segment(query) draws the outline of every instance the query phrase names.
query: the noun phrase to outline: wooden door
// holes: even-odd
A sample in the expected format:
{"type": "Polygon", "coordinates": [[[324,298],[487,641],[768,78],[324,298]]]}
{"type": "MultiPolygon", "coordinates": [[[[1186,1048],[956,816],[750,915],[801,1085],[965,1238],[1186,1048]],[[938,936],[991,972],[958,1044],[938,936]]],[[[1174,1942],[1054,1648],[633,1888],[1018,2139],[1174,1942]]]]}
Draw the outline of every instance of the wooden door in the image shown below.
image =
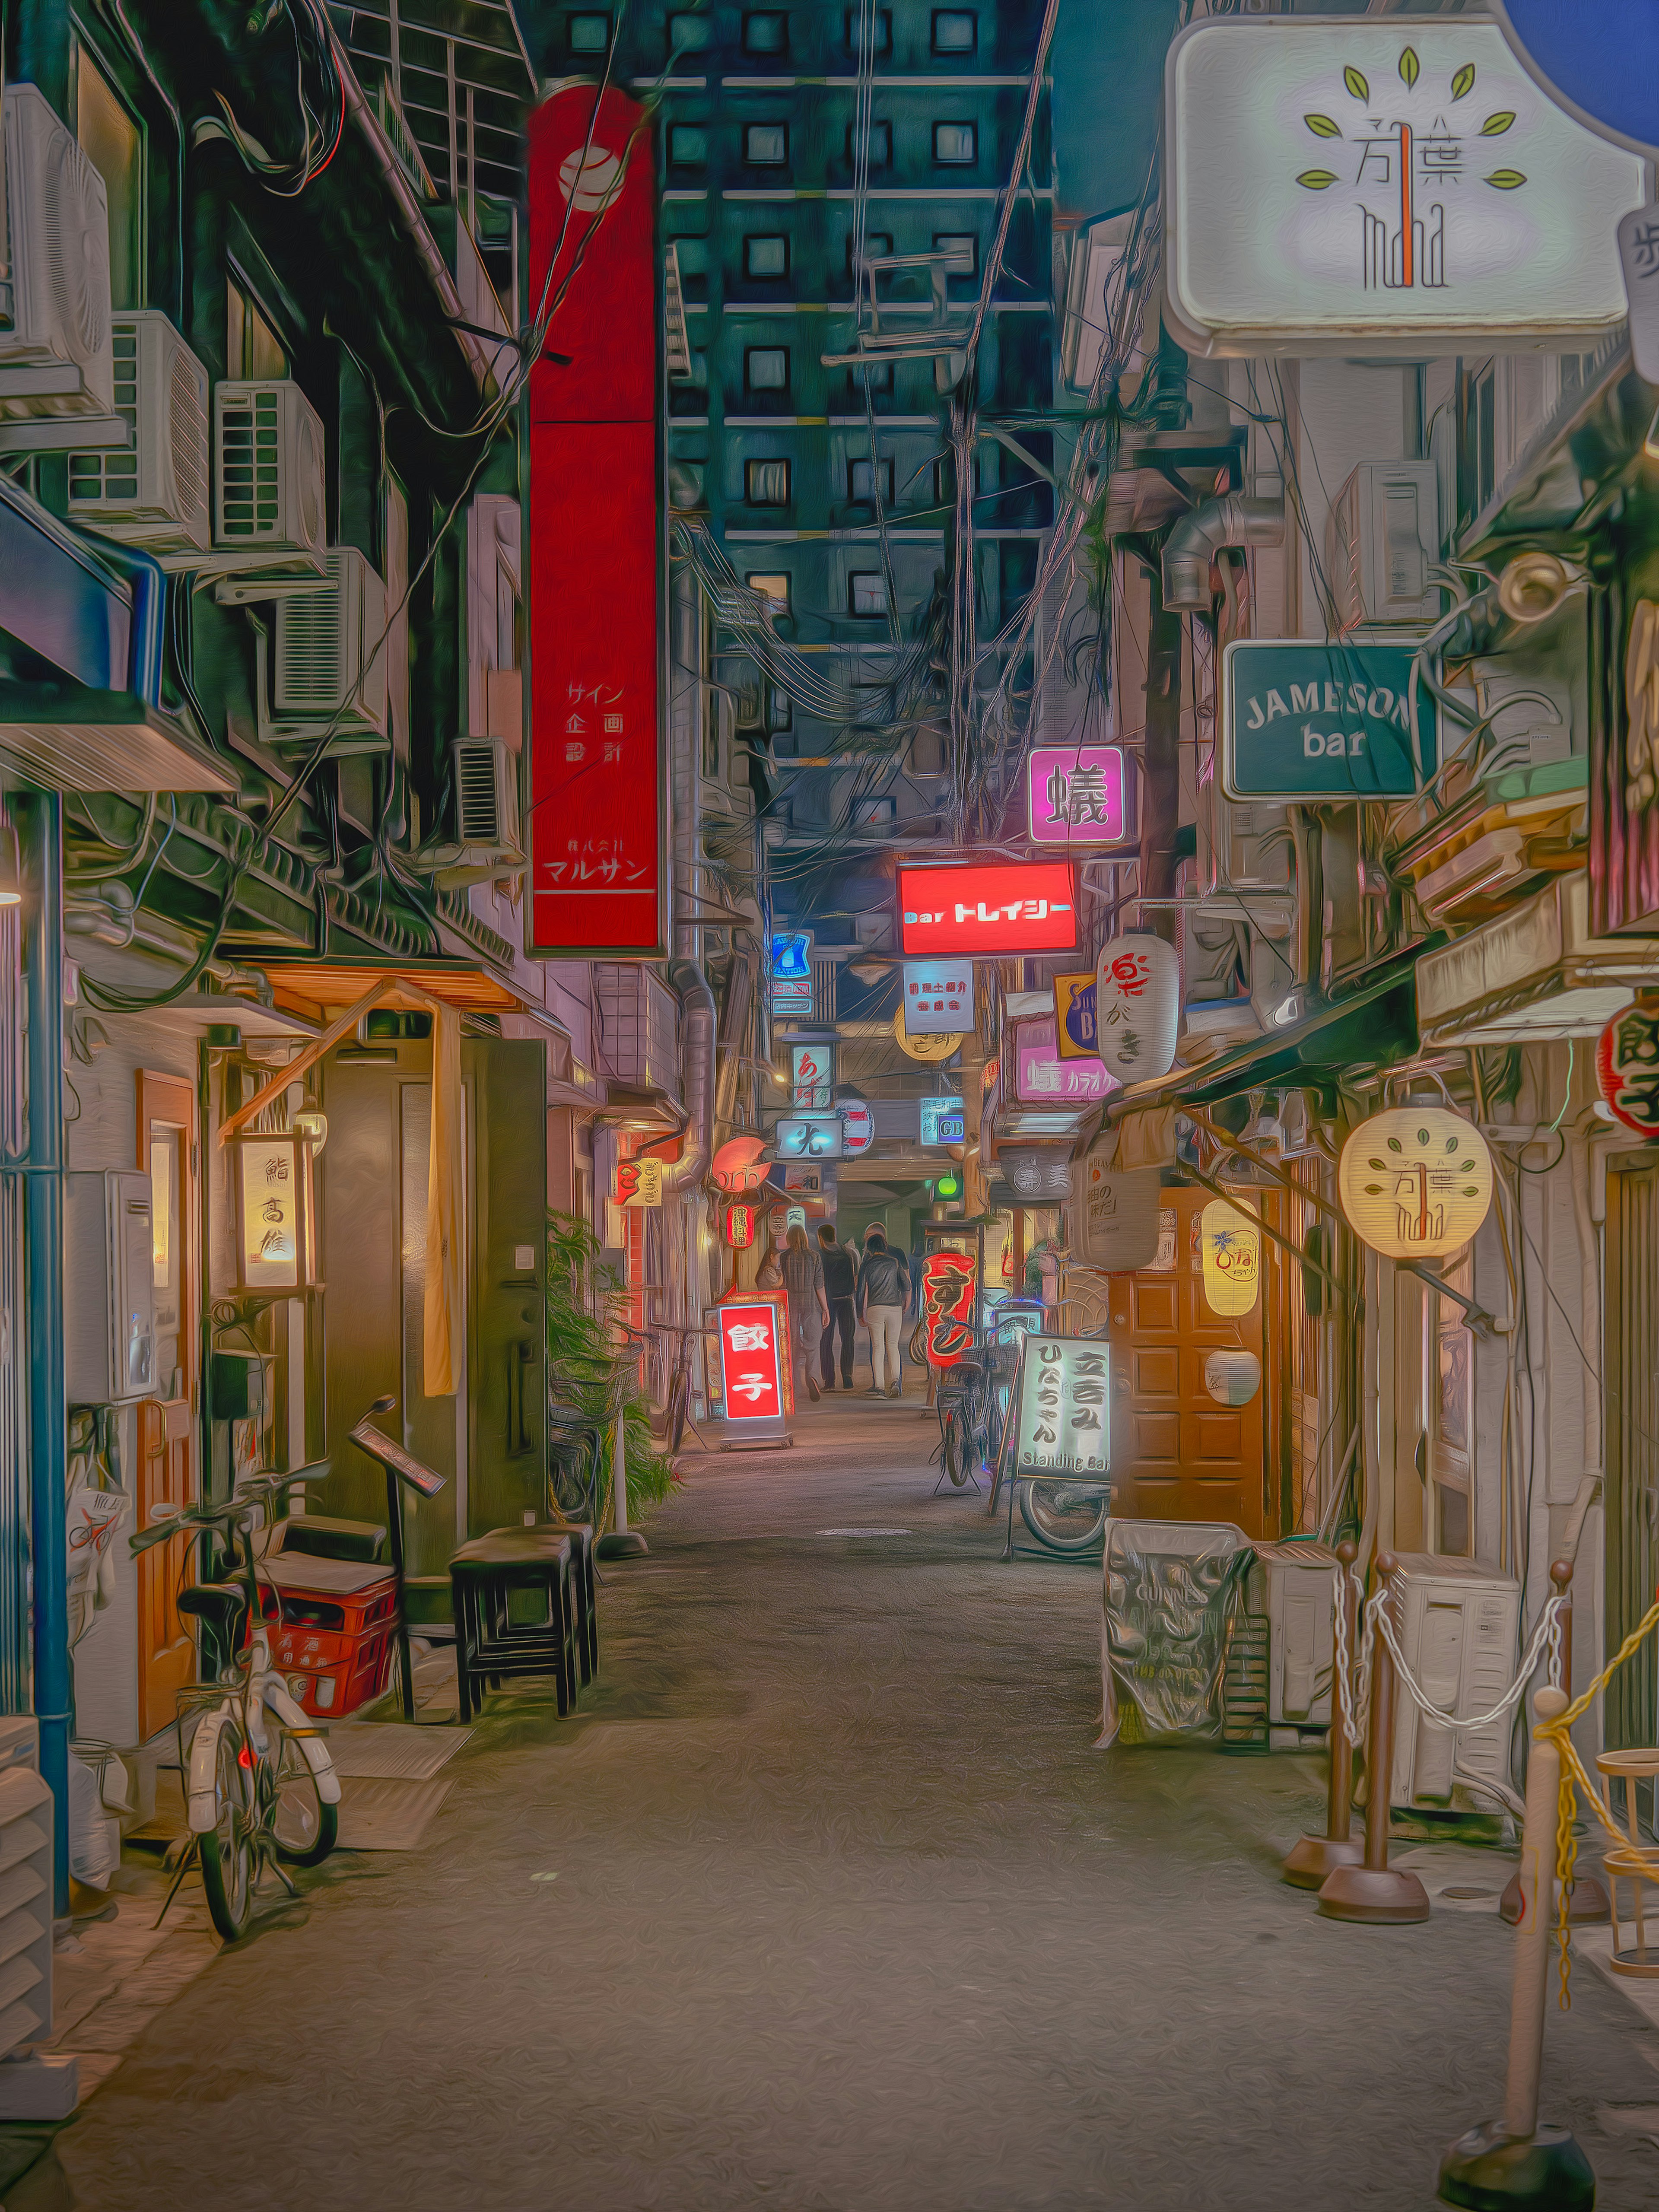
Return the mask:
{"type": "MultiPolygon", "coordinates": [[[[1603,1310],[1603,1344],[1606,1538],[1606,1650],[1609,1656],[1644,1614],[1659,1575],[1659,1166],[1646,1148],[1608,1160],[1603,1310]]],[[[1659,1723],[1654,1667],[1638,1662],[1619,1668],[1608,1684],[1605,1701],[1606,1740],[1610,1748],[1652,1746],[1659,1723]]]]}
{"type": "Polygon", "coordinates": [[[1263,1390],[1240,1407],[1219,1403],[1205,1383],[1205,1359],[1216,1349],[1243,1348],[1261,1357],[1263,1296],[1248,1315],[1225,1320],[1212,1313],[1204,1296],[1198,1225],[1212,1194],[1200,1188],[1170,1188],[1161,1194],[1161,1261],[1168,1264],[1113,1277],[1110,1322],[1113,1382],[1112,1471],[1115,1517],[1232,1522],[1254,1537],[1263,1534],[1263,1390]]]}
{"type": "MultiPolygon", "coordinates": [[[[151,1177],[157,1379],[166,1395],[144,1401],[138,1409],[138,1527],[149,1527],[157,1504],[188,1504],[197,1498],[198,1314],[198,1170],[194,1092],[186,1081],[140,1072],[137,1079],[138,1166],[151,1177]]],[[[191,1547],[183,1538],[143,1553],[137,1558],[139,1735],[145,1741],[173,1721],[177,1691],[195,1678],[195,1649],[177,1608],[177,1592],[191,1577],[191,1547]]]]}

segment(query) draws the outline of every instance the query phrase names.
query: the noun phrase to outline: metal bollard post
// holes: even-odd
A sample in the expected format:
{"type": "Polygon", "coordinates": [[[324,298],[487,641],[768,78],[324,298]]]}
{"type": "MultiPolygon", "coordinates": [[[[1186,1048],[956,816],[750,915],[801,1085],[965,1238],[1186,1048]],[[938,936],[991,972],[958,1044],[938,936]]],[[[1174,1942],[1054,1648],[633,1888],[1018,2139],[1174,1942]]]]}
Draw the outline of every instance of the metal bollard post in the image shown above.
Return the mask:
{"type": "MultiPolygon", "coordinates": [[[[1375,1644],[1367,1762],[1368,1794],[1363,1863],[1336,1866],[1321,1887],[1317,1909],[1321,1916],[1344,1921],[1372,1923],[1407,1923],[1428,1919],[1431,1909],[1427,1893],[1415,1875],[1388,1867],[1388,1850],[1394,1742],[1395,1683],[1392,1655],[1380,1632],[1375,1644]]],[[[1377,1554],[1376,1571],[1386,1589],[1398,1565],[1393,1554],[1385,1553],[1377,1554]]]]}
{"type": "MultiPolygon", "coordinates": [[[[1438,2196],[1443,2203],[1467,2208],[1533,2207],[1539,2212],[1589,2212],[1595,2203],[1595,2175],[1583,2150],[1568,2130],[1537,2122],[1549,1959],[1561,1755],[1550,1738],[1535,1736],[1530,1747],[1521,1871],[1524,1906],[1516,1937],[1509,2055],[1503,2118],[1474,2128],[1447,2149],[1439,2170],[1438,2196]]],[[[1571,1702],[1562,1691],[1548,1686],[1536,1693],[1533,1709],[1538,1720],[1553,1719],[1571,1702]]]]}
{"type": "Polygon", "coordinates": [[[649,1549],[643,1534],[629,1527],[626,1489],[625,1411],[620,1407],[617,1413],[613,1434],[613,1529],[599,1536],[593,1547],[597,1557],[605,1559],[646,1554],[649,1549]]]}
{"type": "Polygon", "coordinates": [[[1352,1837],[1352,1744],[1344,1727],[1344,1698],[1337,1694],[1338,1674],[1346,1668],[1357,1633],[1350,1570],[1357,1556],[1357,1545],[1346,1539],[1336,1547],[1341,1574],[1334,1621],[1331,1723],[1328,1739],[1328,1821],[1324,1835],[1304,1835],[1282,1863],[1282,1879],[1291,1886],[1316,1891],[1336,1867],[1355,1865],[1363,1859],[1364,1844],[1352,1837]]]}
{"type": "MultiPolygon", "coordinates": [[[[1568,1920],[1573,1925],[1606,1923],[1610,1917],[1609,1897],[1602,1882],[1593,1874],[1579,1874],[1574,1881],[1569,1902],[1568,1920]]],[[[1562,1663],[1561,1687],[1570,1704],[1572,1695],[1571,1643],[1572,1607],[1570,1594],[1574,1566],[1570,1559],[1557,1559],[1549,1568],[1550,1577],[1565,1602],[1559,1619],[1562,1663]]],[[[1522,1916],[1523,1892],[1518,1867],[1504,1888],[1500,1902],[1500,1915],[1510,1927],[1518,1924],[1522,1916]]]]}

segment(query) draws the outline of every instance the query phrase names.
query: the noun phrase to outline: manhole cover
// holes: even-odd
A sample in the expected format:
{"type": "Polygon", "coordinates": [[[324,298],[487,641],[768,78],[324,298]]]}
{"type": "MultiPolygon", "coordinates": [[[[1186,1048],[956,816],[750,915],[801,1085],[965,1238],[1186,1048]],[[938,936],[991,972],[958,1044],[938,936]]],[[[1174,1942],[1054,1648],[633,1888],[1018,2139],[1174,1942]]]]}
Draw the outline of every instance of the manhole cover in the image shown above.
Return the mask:
{"type": "Polygon", "coordinates": [[[1498,1895],[1498,1892],[1489,1888],[1463,1886],[1455,1886],[1445,1888],[1441,1893],[1445,1899],[1458,1901],[1480,1901],[1489,1900],[1498,1895]]]}

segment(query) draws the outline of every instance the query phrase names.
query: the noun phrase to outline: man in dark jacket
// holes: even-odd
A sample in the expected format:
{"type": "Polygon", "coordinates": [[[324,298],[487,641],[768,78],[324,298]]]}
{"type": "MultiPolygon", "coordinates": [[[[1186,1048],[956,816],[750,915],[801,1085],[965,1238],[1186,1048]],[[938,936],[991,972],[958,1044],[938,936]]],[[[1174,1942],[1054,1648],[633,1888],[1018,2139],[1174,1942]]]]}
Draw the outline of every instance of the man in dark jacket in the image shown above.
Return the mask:
{"type": "Polygon", "coordinates": [[[870,1331],[873,1395],[896,1399],[901,1395],[900,1345],[902,1317],[909,1296],[908,1268],[903,1254],[889,1250],[884,1233],[873,1230],[866,1237],[865,1256],[858,1273],[857,1310],[870,1331]]]}
{"type": "Polygon", "coordinates": [[[855,1253],[837,1242],[834,1225],[825,1220],[817,1231],[828,1317],[822,1332],[820,1354],[823,1388],[832,1392],[835,1387],[835,1338],[838,1328],[840,1332],[843,1390],[852,1390],[856,1327],[854,1307],[857,1266],[855,1253]]]}

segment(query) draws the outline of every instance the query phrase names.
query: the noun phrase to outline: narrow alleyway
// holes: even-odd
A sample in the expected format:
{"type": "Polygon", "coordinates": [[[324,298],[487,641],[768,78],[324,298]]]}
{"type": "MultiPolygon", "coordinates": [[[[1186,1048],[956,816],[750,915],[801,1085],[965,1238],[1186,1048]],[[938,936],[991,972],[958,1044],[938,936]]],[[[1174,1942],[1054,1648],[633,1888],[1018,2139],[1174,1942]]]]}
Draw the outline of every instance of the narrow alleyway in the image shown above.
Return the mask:
{"type": "MultiPolygon", "coordinates": [[[[1000,1538],[963,1497],[931,1499],[930,1425],[905,1407],[836,1400],[803,1417],[794,1451],[691,1462],[687,1489],[652,1524],[650,1559],[611,1570],[602,1596],[602,1679],[577,1719],[557,1723],[541,1696],[502,1696],[453,1768],[457,1784],[422,1851],[338,1856],[161,2012],[46,2160],[6,2197],[8,2210],[396,2207],[402,2212],[573,2207],[586,2212],[990,2212],[1112,2204],[1140,2212],[1427,2206],[1440,2145],[1498,2107],[1508,1993],[1505,1935],[1494,1917],[1442,1911],[1424,1928],[1370,1931],[1329,1925],[1273,1877],[1279,1854],[1318,1811],[1312,1761],[1097,1751],[1098,1566],[996,1559],[1000,1538]]],[[[1583,1959],[1570,2020],[1551,2012],[1545,2112],[1570,2121],[1593,2155],[1609,2209],[1659,2203],[1659,2152],[1598,2123],[1598,2107],[1653,2100],[1656,2036],[1583,1959]]]]}

